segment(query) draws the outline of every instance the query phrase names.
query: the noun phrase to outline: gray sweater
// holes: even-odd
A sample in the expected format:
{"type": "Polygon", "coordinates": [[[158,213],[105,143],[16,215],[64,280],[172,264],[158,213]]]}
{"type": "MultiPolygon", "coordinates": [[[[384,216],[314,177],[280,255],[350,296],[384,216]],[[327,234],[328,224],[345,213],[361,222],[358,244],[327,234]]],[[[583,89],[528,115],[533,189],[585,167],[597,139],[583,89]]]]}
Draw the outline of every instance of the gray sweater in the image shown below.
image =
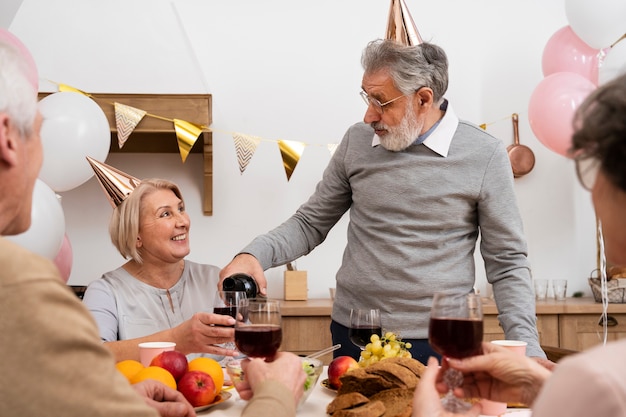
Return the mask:
{"type": "Polygon", "coordinates": [[[527,355],[545,357],[539,346],[530,269],[521,218],[517,206],[510,163],[503,143],[476,126],[458,120],[449,105],[445,117],[422,145],[413,145],[401,152],[390,152],[380,146],[370,126],[363,123],[354,124],[347,132],[325,171],[313,195],[284,223],[268,233],[255,238],[242,252],[254,255],[265,269],[282,265],[309,253],[326,238],[327,234],[348,209],[350,218],[342,264],[336,275],[336,296],[331,317],[336,321],[348,327],[351,308],[380,308],[383,329],[399,332],[403,338],[427,338],[430,309],[434,292],[470,293],[475,283],[474,251],[480,231],[481,239],[480,248],[489,281],[492,285],[501,323],[507,338],[528,341],[527,355]]]}

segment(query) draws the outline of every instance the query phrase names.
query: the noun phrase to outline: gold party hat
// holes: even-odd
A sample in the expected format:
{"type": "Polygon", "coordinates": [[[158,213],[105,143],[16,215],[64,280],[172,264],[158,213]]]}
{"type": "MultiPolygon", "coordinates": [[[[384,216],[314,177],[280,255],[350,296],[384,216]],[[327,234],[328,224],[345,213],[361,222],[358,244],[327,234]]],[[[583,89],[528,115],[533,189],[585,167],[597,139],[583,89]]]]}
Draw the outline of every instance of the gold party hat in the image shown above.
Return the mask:
{"type": "Polygon", "coordinates": [[[410,46],[414,46],[422,43],[423,41],[418,31],[404,0],[391,0],[388,22],[386,32],[386,39],[393,40],[403,45],[410,46]]]}
{"type": "Polygon", "coordinates": [[[136,187],[140,184],[140,180],[104,163],[99,162],[88,156],[87,159],[95,173],[95,175],[99,182],[112,207],[115,208],[121,204],[136,187]]]}

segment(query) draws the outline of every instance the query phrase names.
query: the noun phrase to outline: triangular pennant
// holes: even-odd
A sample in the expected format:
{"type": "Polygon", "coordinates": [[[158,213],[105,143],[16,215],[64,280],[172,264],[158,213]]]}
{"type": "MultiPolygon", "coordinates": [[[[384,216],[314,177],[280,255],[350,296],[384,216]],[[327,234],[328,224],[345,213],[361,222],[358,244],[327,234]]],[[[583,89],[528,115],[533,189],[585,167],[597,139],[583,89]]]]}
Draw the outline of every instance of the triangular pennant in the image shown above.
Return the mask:
{"type": "Polygon", "coordinates": [[[329,151],[331,157],[333,156],[338,146],[338,144],[328,144],[327,147],[329,151]]]}
{"type": "Polygon", "coordinates": [[[95,173],[95,175],[112,207],[115,208],[121,204],[136,187],[140,184],[140,180],[121,171],[111,166],[87,156],[87,159],[95,173]]]}
{"type": "Polygon", "coordinates": [[[83,91],[68,85],[64,84],[58,84],[58,88],[59,92],[73,92],[82,94],[88,97],[91,97],[91,95],[83,91]]]}
{"type": "Polygon", "coordinates": [[[240,172],[240,174],[243,174],[254,154],[261,140],[260,138],[242,134],[234,133],[233,136],[240,172]]]}
{"type": "Polygon", "coordinates": [[[423,41],[407,7],[404,0],[391,0],[390,8],[386,32],[386,39],[393,40],[403,45],[410,46],[414,46],[422,43],[423,41]]]}
{"type": "Polygon", "coordinates": [[[179,149],[183,163],[185,162],[188,155],[199,136],[203,132],[203,127],[180,119],[173,119],[178,142],[179,149]]]}
{"type": "Polygon", "coordinates": [[[140,122],[147,112],[143,110],[115,102],[114,104],[115,110],[115,116],[119,148],[121,149],[139,122],[140,122]]]}
{"type": "Polygon", "coordinates": [[[282,158],[288,181],[293,173],[298,162],[304,150],[305,145],[304,143],[295,141],[279,140],[278,142],[282,158]]]}
{"type": "Polygon", "coordinates": [[[484,130],[486,130],[487,126],[487,124],[485,123],[481,124],[480,123],[479,127],[484,130]]]}

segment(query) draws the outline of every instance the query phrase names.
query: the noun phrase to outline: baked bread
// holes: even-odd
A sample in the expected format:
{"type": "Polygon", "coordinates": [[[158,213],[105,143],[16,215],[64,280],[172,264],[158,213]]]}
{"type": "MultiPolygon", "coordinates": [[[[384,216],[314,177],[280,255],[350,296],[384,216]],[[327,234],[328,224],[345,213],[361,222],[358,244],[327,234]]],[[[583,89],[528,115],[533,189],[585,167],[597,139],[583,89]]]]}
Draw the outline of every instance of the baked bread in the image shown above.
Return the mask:
{"type": "Polygon", "coordinates": [[[351,392],[343,395],[339,395],[332,401],[328,405],[326,409],[327,414],[332,414],[339,410],[342,410],[357,407],[370,401],[369,399],[360,393],[356,392],[351,392]]]}
{"type": "Polygon", "coordinates": [[[341,385],[338,391],[338,395],[340,395],[352,392],[358,392],[368,397],[378,392],[395,387],[394,383],[391,382],[382,375],[371,373],[366,370],[369,368],[358,368],[350,371],[340,377],[341,385]]]}
{"type": "Polygon", "coordinates": [[[414,389],[417,385],[419,381],[419,377],[408,368],[398,364],[390,360],[383,360],[365,368],[367,372],[371,374],[380,375],[388,381],[392,383],[393,387],[414,389]]]}
{"type": "Polygon", "coordinates": [[[401,388],[395,388],[393,389],[385,390],[373,395],[370,399],[370,401],[381,401],[385,407],[385,412],[382,417],[411,417],[412,411],[412,406],[414,391],[413,389],[401,388]]]}
{"type": "Polygon", "coordinates": [[[332,414],[333,417],[381,417],[385,412],[385,408],[384,404],[380,401],[370,401],[355,408],[339,410],[332,414]]]}

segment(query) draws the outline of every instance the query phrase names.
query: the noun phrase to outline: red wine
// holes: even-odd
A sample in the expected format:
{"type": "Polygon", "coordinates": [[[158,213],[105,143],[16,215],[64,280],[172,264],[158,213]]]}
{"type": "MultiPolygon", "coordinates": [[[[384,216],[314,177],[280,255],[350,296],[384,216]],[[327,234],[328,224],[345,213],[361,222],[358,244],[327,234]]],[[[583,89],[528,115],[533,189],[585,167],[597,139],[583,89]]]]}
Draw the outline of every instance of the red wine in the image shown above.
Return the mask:
{"type": "Polygon", "coordinates": [[[263,324],[240,326],[235,328],[235,343],[238,350],[242,353],[250,357],[273,358],[276,354],[282,341],[282,330],[280,326],[263,324]]]}
{"type": "Polygon", "coordinates": [[[359,347],[363,348],[370,342],[370,338],[372,334],[376,334],[382,336],[382,327],[372,327],[360,326],[358,327],[349,327],[349,337],[352,343],[359,347]]]}
{"type": "Polygon", "coordinates": [[[431,318],[429,326],[429,342],[433,349],[442,355],[454,358],[462,358],[480,354],[483,335],[483,320],[478,320],[447,318],[431,318]]]}
{"type": "MultiPolygon", "coordinates": [[[[228,306],[226,307],[214,307],[213,311],[215,314],[226,315],[236,318],[237,311],[237,307],[235,306],[228,306]]],[[[234,327],[234,323],[232,326],[225,326],[219,325],[217,326],[226,327],[234,327]]]]}

